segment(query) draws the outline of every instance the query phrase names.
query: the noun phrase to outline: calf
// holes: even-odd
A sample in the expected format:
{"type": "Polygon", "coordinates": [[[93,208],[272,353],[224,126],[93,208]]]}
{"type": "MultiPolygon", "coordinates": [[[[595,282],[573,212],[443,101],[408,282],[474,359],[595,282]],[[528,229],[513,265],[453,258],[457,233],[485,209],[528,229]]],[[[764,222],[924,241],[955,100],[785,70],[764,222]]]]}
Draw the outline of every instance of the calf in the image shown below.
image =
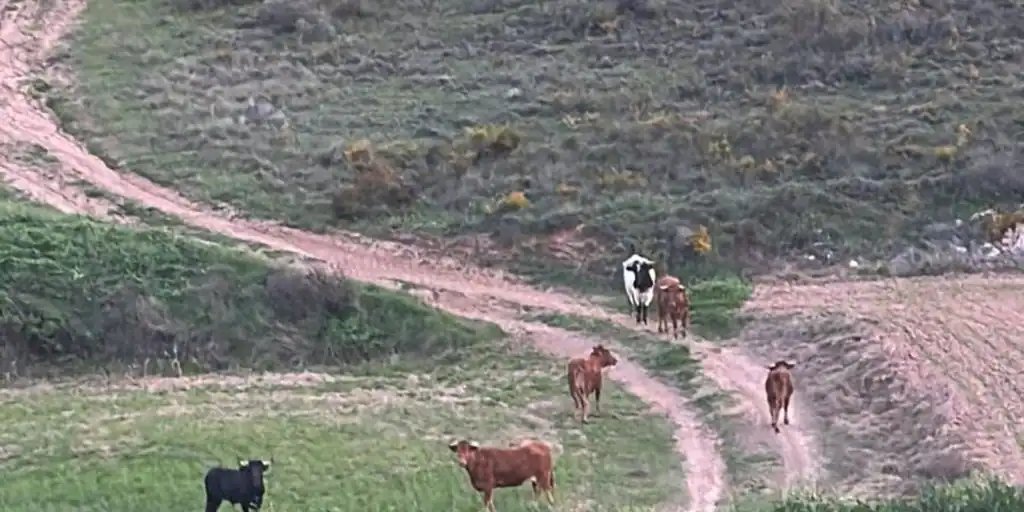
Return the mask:
{"type": "Polygon", "coordinates": [[[493,492],[495,488],[519,486],[527,480],[531,481],[535,498],[539,498],[539,492],[543,490],[550,504],[555,503],[553,467],[550,446],[539,440],[526,440],[513,448],[481,447],[478,443],[460,440],[449,444],[450,451],[456,453],[459,465],[466,469],[474,489],[482,493],[485,506],[490,512],[495,512],[493,501],[493,492]]]}
{"type": "Polygon", "coordinates": [[[788,411],[789,404],[794,389],[791,375],[789,370],[796,366],[785,361],[777,361],[774,365],[768,367],[769,372],[765,382],[765,386],[771,419],[771,425],[775,432],[779,434],[778,421],[778,415],[781,408],[784,412],[784,424],[789,426],[788,411]]]}
{"type": "Polygon", "coordinates": [[[260,460],[239,461],[239,469],[230,469],[219,467],[212,468],[207,473],[204,480],[206,493],[206,512],[216,512],[224,500],[232,504],[241,504],[242,512],[247,512],[251,509],[257,510],[261,507],[264,493],[263,474],[268,471],[272,462],[260,460]]]}
{"type": "Polygon", "coordinates": [[[680,322],[682,326],[682,334],[685,339],[690,321],[690,313],[688,296],[685,286],[674,276],[665,275],[658,279],[658,285],[656,290],[658,313],[658,333],[668,332],[667,316],[671,316],[673,329],[673,339],[678,338],[678,329],[680,322]]]}
{"type": "Polygon", "coordinates": [[[588,423],[587,419],[589,408],[588,395],[594,393],[597,412],[599,415],[600,411],[599,403],[602,381],[602,368],[613,366],[617,363],[616,358],[602,345],[596,345],[587,358],[575,358],[569,361],[567,368],[567,377],[570,395],[574,402],[574,410],[582,407],[581,422],[588,423]]]}
{"type": "Polygon", "coordinates": [[[633,245],[630,246],[632,254],[629,258],[622,262],[624,286],[627,297],[631,307],[636,309],[636,322],[647,325],[647,311],[653,299],[653,288],[656,277],[656,273],[654,269],[654,262],[637,254],[633,245]]]}

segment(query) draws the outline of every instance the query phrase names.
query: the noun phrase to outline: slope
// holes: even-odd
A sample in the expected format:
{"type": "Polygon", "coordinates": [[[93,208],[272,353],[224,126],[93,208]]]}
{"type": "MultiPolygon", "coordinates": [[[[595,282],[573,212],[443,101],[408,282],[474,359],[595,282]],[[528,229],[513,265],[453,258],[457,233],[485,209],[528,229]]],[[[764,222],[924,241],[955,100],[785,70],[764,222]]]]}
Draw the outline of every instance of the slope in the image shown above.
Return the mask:
{"type": "Polygon", "coordinates": [[[787,0],[625,0],[577,1],[465,0],[369,2],[358,0],[94,0],[60,63],[76,75],[70,90],[47,92],[48,100],[71,132],[102,158],[205,204],[219,204],[309,230],[348,225],[437,233],[486,233],[529,250],[530,239],[576,228],[594,243],[583,269],[602,276],[625,238],[639,240],[671,267],[685,263],[685,247],[673,242],[678,227],[707,225],[720,255],[739,260],[815,252],[820,258],[881,255],[914,241],[931,222],[948,220],[991,202],[1019,202],[1024,186],[1018,172],[1021,107],[1003,99],[1020,93],[1022,10],[1002,0],[883,1],[787,0]],[[375,156],[371,170],[344,157],[369,151],[375,156]]]}
{"type": "Polygon", "coordinates": [[[1024,279],[1018,275],[952,275],[850,282],[829,281],[800,284],[762,283],[744,310],[754,318],[743,341],[754,351],[795,355],[800,358],[805,391],[813,397],[820,415],[828,420],[835,445],[825,447],[837,472],[864,479],[855,487],[860,495],[876,495],[880,492],[912,493],[920,490],[914,481],[924,478],[953,479],[966,476],[970,470],[988,471],[1010,482],[1024,482],[1024,465],[1020,442],[1023,437],[1021,398],[1024,357],[1017,341],[1024,338],[1024,309],[1020,292],[1024,279]]]}

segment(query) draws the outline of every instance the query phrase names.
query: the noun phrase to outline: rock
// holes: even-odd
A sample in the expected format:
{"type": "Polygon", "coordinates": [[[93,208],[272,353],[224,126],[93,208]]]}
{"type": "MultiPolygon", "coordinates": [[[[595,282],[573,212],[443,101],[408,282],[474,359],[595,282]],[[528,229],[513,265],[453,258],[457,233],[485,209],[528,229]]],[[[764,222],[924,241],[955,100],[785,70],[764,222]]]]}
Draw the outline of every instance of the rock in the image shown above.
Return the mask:
{"type": "Polygon", "coordinates": [[[910,247],[888,261],[887,266],[890,275],[897,277],[911,275],[923,264],[925,257],[922,251],[916,248],[910,247]]]}

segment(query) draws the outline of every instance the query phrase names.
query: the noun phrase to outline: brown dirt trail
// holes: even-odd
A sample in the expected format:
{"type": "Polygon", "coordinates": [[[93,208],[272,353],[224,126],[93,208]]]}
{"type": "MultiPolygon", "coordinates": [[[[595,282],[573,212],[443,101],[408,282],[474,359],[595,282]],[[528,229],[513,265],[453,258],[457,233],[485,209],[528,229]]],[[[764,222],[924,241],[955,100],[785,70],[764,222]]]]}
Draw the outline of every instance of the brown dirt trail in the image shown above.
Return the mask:
{"type": "MultiPolygon", "coordinates": [[[[474,268],[452,258],[423,255],[417,248],[389,242],[369,240],[354,234],[319,235],[285,227],[275,223],[235,218],[216,213],[137,176],[115,172],[59,128],[55,120],[21,88],[85,6],[84,0],[66,1],[46,12],[35,12],[39,3],[0,1],[0,62],[4,66],[0,73],[0,143],[29,142],[40,145],[62,163],[66,172],[99,188],[175,216],[189,224],[238,239],[324,262],[352,279],[395,288],[400,282],[435,291],[435,306],[458,315],[493,322],[510,331],[530,338],[540,349],[564,357],[585,353],[594,340],[562,330],[517,319],[522,308],[533,308],[612,321],[636,329],[630,321],[594,305],[562,293],[534,289],[501,272],[474,268]],[[41,33],[31,32],[33,27],[42,27],[41,33]]],[[[687,401],[674,390],[650,377],[641,367],[620,358],[620,364],[608,375],[642,399],[667,413],[677,427],[677,448],[685,461],[690,511],[712,511],[725,492],[725,467],[716,447],[717,437],[700,423],[687,401]]],[[[687,344],[701,360],[706,375],[727,391],[735,391],[747,413],[767,428],[767,409],[760,388],[766,369],[735,350],[713,348],[699,340],[687,339],[687,344]]],[[[816,477],[819,470],[811,432],[801,424],[800,406],[792,415],[794,426],[776,438],[784,461],[784,480],[788,484],[816,477]]],[[[0,169],[8,183],[31,197],[78,213],[100,214],[79,197],[39,176],[31,169],[0,159],[0,169]]]]}

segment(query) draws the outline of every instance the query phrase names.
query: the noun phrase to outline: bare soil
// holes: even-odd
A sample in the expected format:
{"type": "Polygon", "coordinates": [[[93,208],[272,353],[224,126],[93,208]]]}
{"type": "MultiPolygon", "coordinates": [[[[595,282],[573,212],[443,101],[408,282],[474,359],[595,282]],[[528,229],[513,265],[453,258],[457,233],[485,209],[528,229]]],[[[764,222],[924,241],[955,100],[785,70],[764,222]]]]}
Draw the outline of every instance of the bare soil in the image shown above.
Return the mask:
{"type": "Polygon", "coordinates": [[[956,478],[973,469],[985,469],[1011,481],[1024,480],[1024,461],[1019,440],[1024,439],[1024,406],[1024,350],[1017,341],[1024,339],[1023,277],[1006,275],[951,276],[791,285],[779,283],[760,285],[745,310],[756,319],[742,335],[743,344],[753,351],[796,361],[797,393],[815,406],[809,419],[821,425],[821,440],[832,473],[844,477],[835,483],[851,494],[866,496],[912,493],[923,478],[956,478]]]}

